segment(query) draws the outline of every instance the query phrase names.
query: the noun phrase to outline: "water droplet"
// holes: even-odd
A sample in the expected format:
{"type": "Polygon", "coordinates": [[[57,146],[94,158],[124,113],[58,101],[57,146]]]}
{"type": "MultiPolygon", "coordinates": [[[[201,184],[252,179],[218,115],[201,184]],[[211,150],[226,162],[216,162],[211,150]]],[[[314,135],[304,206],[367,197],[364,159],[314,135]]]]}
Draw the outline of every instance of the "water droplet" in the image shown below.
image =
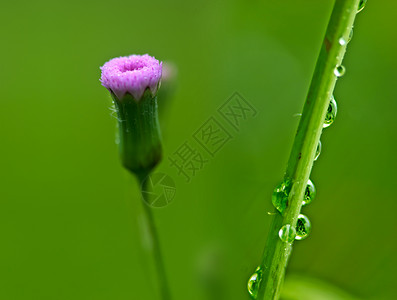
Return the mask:
{"type": "Polygon", "coordinates": [[[316,195],[316,189],[312,181],[309,179],[307,184],[303,201],[303,204],[304,206],[310,204],[315,197],[316,195]]]}
{"type": "Polygon", "coordinates": [[[334,70],[334,72],[335,76],[340,77],[342,77],[344,75],[346,70],[344,66],[342,65],[337,66],[334,70]]]}
{"type": "Polygon", "coordinates": [[[296,235],[295,239],[298,240],[302,240],[306,238],[309,234],[311,230],[311,224],[309,220],[305,215],[301,214],[298,217],[297,221],[296,230],[296,235]]]}
{"type": "Polygon", "coordinates": [[[352,40],[353,36],[353,30],[352,28],[349,34],[348,41],[349,42],[352,40]]]}
{"type": "Polygon", "coordinates": [[[346,41],[342,36],[339,40],[339,44],[342,46],[346,45],[348,43],[346,41]]]}
{"type": "Polygon", "coordinates": [[[292,226],[289,224],[285,224],[279,231],[279,235],[280,239],[284,242],[289,243],[293,242],[296,236],[296,229],[292,226]]]}
{"type": "Polygon", "coordinates": [[[367,0],[360,0],[358,7],[357,13],[361,12],[364,8],[367,2],[367,0]]]}
{"type": "Polygon", "coordinates": [[[292,185],[290,179],[286,179],[276,187],[273,192],[272,197],[272,202],[276,209],[281,213],[283,213],[283,212],[287,206],[289,193],[292,185]]]}
{"type": "Polygon", "coordinates": [[[248,280],[247,287],[249,293],[252,298],[256,300],[257,296],[259,288],[260,281],[262,280],[262,271],[259,266],[248,280]]]}
{"type": "Polygon", "coordinates": [[[317,146],[315,155],[314,160],[315,161],[317,160],[321,153],[322,146],[321,141],[319,141],[318,146],[317,146]]]}
{"type": "Polygon", "coordinates": [[[333,95],[329,104],[325,119],[323,126],[323,128],[326,128],[330,126],[334,121],[336,117],[337,113],[337,104],[333,95]]]}

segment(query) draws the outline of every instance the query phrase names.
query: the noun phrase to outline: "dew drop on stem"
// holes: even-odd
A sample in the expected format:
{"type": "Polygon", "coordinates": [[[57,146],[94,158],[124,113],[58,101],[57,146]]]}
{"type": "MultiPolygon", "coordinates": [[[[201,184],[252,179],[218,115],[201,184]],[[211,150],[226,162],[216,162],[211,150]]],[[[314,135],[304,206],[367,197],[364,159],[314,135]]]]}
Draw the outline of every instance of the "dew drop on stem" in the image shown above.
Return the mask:
{"type": "Polygon", "coordinates": [[[297,221],[296,230],[296,235],[295,239],[298,240],[302,240],[308,237],[309,234],[311,230],[311,224],[307,216],[300,214],[298,217],[297,221]]]}
{"type": "Polygon", "coordinates": [[[346,40],[342,37],[341,37],[338,42],[339,42],[340,45],[343,46],[347,44],[346,40]]]}
{"type": "Polygon", "coordinates": [[[317,160],[321,153],[322,147],[321,141],[320,140],[317,146],[315,155],[314,160],[315,161],[317,160]]]}
{"type": "Polygon", "coordinates": [[[343,65],[339,65],[335,67],[334,71],[334,75],[338,77],[342,77],[345,74],[346,70],[344,66],[343,65]]]}
{"type": "Polygon", "coordinates": [[[292,187],[291,180],[287,179],[286,179],[278,185],[274,190],[272,196],[272,202],[275,208],[281,213],[283,213],[288,203],[288,199],[289,193],[292,187]]]}
{"type": "Polygon", "coordinates": [[[305,206],[311,203],[314,198],[315,198],[316,194],[316,189],[312,181],[309,179],[306,187],[304,196],[303,200],[302,205],[305,206]]]}
{"type": "Polygon", "coordinates": [[[334,121],[336,117],[337,113],[337,104],[335,100],[334,96],[332,96],[330,101],[326,115],[323,126],[323,128],[326,128],[330,126],[334,121]]]}
{"type": "Polygon", "coordinates": [[[258,292],[259,288],[259,285],[262,279],[262,273],[263,273],[260,267],[259,266],[251,276],[248,281],[247,286],[248,291],[252,299],[256,299],[257,297],[258,292]]]}
{"type": "Polygon", "coordinates": [[[289,224],[287,224],[283,226],[282,227],[279,231],[279,236],[281,240],[282,241],[288,243],[292,243],[294,240],[296,236],[296,229],[292,226],[289,224]]]}
{"type": "Polygon", "coordinates": [[[360,0],[359,3],[357,11],[357,13],[361,12],[365,7],[365,6],[367,2],[367,0],[360,0]]]}

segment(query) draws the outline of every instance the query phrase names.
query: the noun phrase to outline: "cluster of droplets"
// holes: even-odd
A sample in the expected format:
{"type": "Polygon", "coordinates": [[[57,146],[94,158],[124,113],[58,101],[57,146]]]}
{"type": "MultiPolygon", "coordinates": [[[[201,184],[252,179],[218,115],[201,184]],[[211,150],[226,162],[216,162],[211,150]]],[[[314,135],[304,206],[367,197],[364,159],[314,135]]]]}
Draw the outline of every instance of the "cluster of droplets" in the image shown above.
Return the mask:
{"type": "MultiPolygon", "coordinates": [[[[275,208],[282,214],[283,214],[285,210],[288,205],[288,199],[292,186],[292,182],[290,179],[286,179],[278,185],[274,190],[272,196],[272,202],[275,208]]],[[[316,190],[315,186],[309,178],[308,183],[307,183],[303,200],[302,205],[305,206],[311,203],[314,198],[315,198],[316,194],[316,190]]],[[[321,141],[318,145],[316,153],[316,157],[318,157],[320,153],[321,149],[321,141]]]]}
{"type": "MultiPolygon", "coordinates": [[[[334,75],[337,77],[341,77],[345,74],[346,70],[344,66],[342,65],[337,65],[334,70],[334,75]]],[[[344,37],[340,37],[338,41],[341,46],[344,46],[348,44],[351,40],[353,36],[353,29],[351,29],[351,30],[347,39],[347,41],[344,37]]],[[[364,8],[367,2],[367,0],[360,0],[359,5],[358,3],[357,13],[361,12],[364,8]]]]}
{"type": "Polygon", "coordinates": [[[294,227],[289,224],[284,225],[279,231],[279,237],[281,241],[287,243],[291,243],[295,240],[302,240],[308,237],[309,234],[311,230],[311,223],[307,216],[303,215],[304,214],[299,214],[296,227],[294,227]]]}
{"type": "MultiPolygon", "coordinates": [[[[295,227],[290,224],[286,224],[281,227],[278,233],[280,240],[285,243],[291,243],[295,240],[302,240],[307,238],[311,231],[311,223],[308,217],[299,213],[295,227]]],[[[288,178],[283,180],[274,190],[272,196],[272,204],[282,215],[288,205],[288,200],[292,185],[292,181],[288,178]]],[[[259,266],[248,280],[247,288],[249,293],[253,299],[257,298],[260,283],[262,280],[263,271],[260,266],[259,266]]],[[[332,94],[325,118],[323,128],[326,128],[333,124],[337,113],[337,102],[332,94]]],[[[302,207],[310,204],[316,195],[316,188],[312,181],[309,178],[305,191],[304,197],[302,203],[302,207]]],[[[343,65],[337,65],[334,70],[334,75],[339,78],[345,74],[346,70],[343,65]]],[[[353,36],[353,28],[349,34],[348,38],[341,37],[338,41],[341,46],[347,45],[351,40],[353,36]]],[[[322,147],[321,141],[320,140],[315,151],[314,161],[316,161],[320,155],[322,147]]],[[[361,12],[365,7],[367,0],[360,0],[357,10],[357,13],[361,12]]]]}
{"type": "MultiPolygon", "coordinates": [[[[336,116],[337,108],[336,102],[333,96],[332,97],[329,106],[326,118],[324,125],[324,129],[325,128],[331,125],[336,116]]],[[[341,77],[345,74],[346,70],[344,66],[342,65],[337,65],[334,69],[334,74],[337,78],[341,77]]],[[[353,36],[353,29],[351,29],[351,30],[347,39],[347,40],[343,37],[339,38],[338,43],[342,46],[344,46],[348,44],[351,40],[353,36]]],[[[360,0],[359,5],[358,3],[357,13],[361,12],[364,8],[367,2],[367,0],[360,0]]]]}
{"type": "MultiPolygon", "coordinates": [[[[286,224],[281,227],[278,234],[281,240],[287,243],[291,243],[295,240],[301,240],[306,238],[309,234],[311,230],[311,223],[307,216],[300,214],[297,219],[297,223],[295,228],[290,224],[286,224]]],[[[286,179],[276,187],[272,196],[272,202],[276,209],[282,214],[288,205],[288,199],[292,186],[292,182],[290,179],[286,179]]],[[[323,128],[326,128],[333,124],[337,114],[337,104],[333,94],[329,103],[324,122],[323,128]]],[[[316,188],[312,181],[309,179],[306,187],[302,205],[303,206],[310,204],[316,195],[316,188]]],[[[337,65],[334,70],[334,75],[341,78],[345,73],[345,67],[342,65],[337,65]]],[[[352,29],[347,39],[341,37],[338,41],[341,46],[344,46],[351,41],[353,35],[353,31],[352,29]]],[[[314,161],[316,161],[320,155],[322,146],[321,141],[319,141],[314,157],[314,161]]],[[[363,10],[367,1],[368,0],[361,0],[358,6],[357,13],[363,10]]]]}
{"type": "MultiPolygon", "coordinates": [[[[286,224],[281,227],[278,233],[279,237],[281,241],[287,243],[291,243],[295,240],[301,240],[305,238],[309,235],[311,228],[311,224],[308,218],[304,215],[300,214],[298,217],[296,226],[295,227],[290,224],[286,224]]],[[[290,179],[286,179],[276,187],[274,191],[272,196],[272,200],[273,204],[278,211],[283,214],[285,210],[288,205],[288,198],[292,187],[292,183],[290,179]]],[[[306,186],[304,196],[302,202],[302,206],[306,206],[312,202],[316,195],[316,190],[315,186],[311,180],[309,179],[306,186]]],[[[318,144],[316,157],[318,157],[319,153],[321,150],[321,143],[318,144]]]]}

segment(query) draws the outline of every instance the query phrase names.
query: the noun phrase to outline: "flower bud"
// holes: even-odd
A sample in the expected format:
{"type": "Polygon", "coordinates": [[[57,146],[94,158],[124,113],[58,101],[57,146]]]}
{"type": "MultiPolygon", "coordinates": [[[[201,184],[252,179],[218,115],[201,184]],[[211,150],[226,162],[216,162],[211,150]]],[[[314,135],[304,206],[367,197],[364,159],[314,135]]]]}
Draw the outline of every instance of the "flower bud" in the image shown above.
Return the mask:
{"type": "Polygon", "coordinates": [[[162,72],[162,64],[152,56],[146,55],[133,55],[126,57],[115,58],[107,62],[101,68],[101,84],[109,90],[113,99],[118,117],[118,123],[120,139],[120,154],[123,165],[130,171],[137,175],[142,180],[145,178],[161,159],[162,152],[161,147],[161,139],[158,119],[157,98],[157,91],[160,85],[160,81],[162,72]]]}

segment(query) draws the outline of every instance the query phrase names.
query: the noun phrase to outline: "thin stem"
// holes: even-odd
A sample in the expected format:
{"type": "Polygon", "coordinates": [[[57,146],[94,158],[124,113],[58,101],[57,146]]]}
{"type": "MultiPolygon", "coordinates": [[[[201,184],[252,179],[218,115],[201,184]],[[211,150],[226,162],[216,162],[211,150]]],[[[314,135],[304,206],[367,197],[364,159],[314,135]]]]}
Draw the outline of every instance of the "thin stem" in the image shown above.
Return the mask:
{"type": "MultiPolygon", "coordinates": [[[[142,199],[142,203],[143,207],[144,215],[147,222],[148,230],[152,244],[151,250],[155,264],[160,292],[162,300],[170,300],[171,296],[169,288],[162,254],[161,250],[159,237],[152,213],[151,207],[142,199]]],[[[144,180],[144,176],[138,176],[141,190],[141,192],[148,189],[146,189],[148,181],[144,180]]]]}
{"type": "Polygon", "coordinates": [[[290,224],[295,227],[300,213],[305,190],[312,168],[317,146],[319,142],[323,127],[325,117],[335,85],[337,78],[334,72],[336,67],[341,65],[357,11],[360,0],[336,0],[313,76],[290,156],[285,176],[292,181],[292,186],[289,194],[287,206],[283,214],[276,211],[267,240],[263,258],[260,266],[263,273],[262,278],[259,283],[258,298],[267,300],[279,298],[286,267],[292,250],[292,243],[282,242],[278,235],[279,230],[283,225],[290,224]]]}

